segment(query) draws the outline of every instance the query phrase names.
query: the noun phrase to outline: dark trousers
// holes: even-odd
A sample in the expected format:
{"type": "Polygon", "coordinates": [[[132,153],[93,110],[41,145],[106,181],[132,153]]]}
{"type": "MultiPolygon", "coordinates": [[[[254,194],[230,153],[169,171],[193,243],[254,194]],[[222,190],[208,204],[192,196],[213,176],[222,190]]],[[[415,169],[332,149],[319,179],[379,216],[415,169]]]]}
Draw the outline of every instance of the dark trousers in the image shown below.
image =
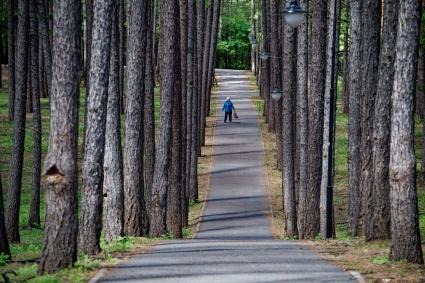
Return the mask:
{"type": "Polygon", "coordinates": [[[225,117],[224,121],[226,124],[227,120],[227,117],[229,117],[229,121],[232,122],[232,111],[228,112],[225,112],[225,117]]]}

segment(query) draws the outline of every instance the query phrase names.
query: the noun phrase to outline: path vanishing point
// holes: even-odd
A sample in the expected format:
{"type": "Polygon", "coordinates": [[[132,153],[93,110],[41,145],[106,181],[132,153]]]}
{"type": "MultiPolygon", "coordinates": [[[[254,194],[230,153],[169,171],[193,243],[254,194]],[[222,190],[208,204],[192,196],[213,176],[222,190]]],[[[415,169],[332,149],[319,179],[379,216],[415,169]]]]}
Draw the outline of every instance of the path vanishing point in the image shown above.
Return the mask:
{"type": "Polygon", "coordinates": [[[202,283],[221,282],[261,283],[284,282],[357,282],[350,274],[322,259],[305,247],[294,241],[274,240],[272,236],[271,220],[263,161],[264,153],[256,110],[250,98],[258,93],[249,87],[248,78],[245,71],[217,70],[219,84],[217,125],[215,131],[213,149],[213,162],[210,174],[210,188],[199,230],[194,240],[181,240],[167,241],[155,246],[149,251],[139,256],[134,257],[106,273],[98,282],[180,282],[188,283],[197,282],[202,283]],[[240,119],[224,125],[221,107],[227,96],[232,98],[240,119]]]}

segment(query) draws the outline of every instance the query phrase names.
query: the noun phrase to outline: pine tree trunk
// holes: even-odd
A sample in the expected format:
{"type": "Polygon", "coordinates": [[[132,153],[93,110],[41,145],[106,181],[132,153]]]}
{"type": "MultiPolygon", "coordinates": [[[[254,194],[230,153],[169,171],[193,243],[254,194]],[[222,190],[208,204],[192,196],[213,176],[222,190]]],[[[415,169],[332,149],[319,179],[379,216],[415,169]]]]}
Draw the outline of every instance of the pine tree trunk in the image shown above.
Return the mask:
{"type": "MultiPolygon", "coordinates": [[[[268,47],[271,54],[272,47],[272,42],[271,37],[277,36],[278,30],[277,32],[277,27],[272,25],[272,20],[271,22],[273,12],[271,8],[270,4],[272,0],[267,0],[267,7],[265,10],[266,19],[267,23],[267,36],[269,37],[268,41],[268,47]]],[[[269,132],[275,132],[275,125],[276,119],[275,114],[278,110],[276,105],[277,103],[272,99],[268,99],[267,111],[268,119],[268,128],[269,132]]],[[[273,72],[272,65],[270,58],[266,61],[269,63],[269,76],[271,76],[273,72]]],[[[267,94],[270,98],[270,92],[275,88],[269,81],[269,93],[267,94]]],[[[268,77],[267,80],[271,80],[268,77]]]]}
{"type": "Polygon", "coordinates": [[[312,38],[312,45],[314,48],[312,54],[310,81],[311,83],[311,93],[309,103],[309,143],[308,147],[309,153],[309,175],[308,186],[306,196],[307,198],[305,214],[305,222],[304,231],[300,232],[301,238],[314,238],[319,232],[319,208],[320,190],[322,166],[323,126],[323,111],[325,87],[326,59],[326,43],[327,21],[327,1],[321,0],[317,2],[313,14],[313,18],[312,27],[313,31],[312,38]]]}
{"type": "Polygon", "coordinates": [[[343,110],[342,110],[344,114],[348,114],[349,112],[349,75],[350,71],[349,62],[349,29],[350,23],[349,19],[350,15],[350,0],[344,0],[344,50],[343,83],[343,91],[342,95],[343,99],[343,110]]]}
{"type": "Polygon", "coordinates": [[[53,3],[54,24],[53,37],[55,42],[53,55],[53,74],[51,104],[51,126],[49,148],[44,164],[42,176],[45,187],[46,198],[44,240],[43,249],[39,267],[39,273],[52,272],[64,267],[70,266],[77,258],[76,242],[77,238],[77,188],[78,180],[77,176],[78,120],[79,83],[80,71],[80,0],[58,0],[53,3]]]}
{"type": "Polygon", "coordinates": [[[206,117],[207,113],[206,112],[207,104],[206,106],[207,101],[208,89],[208,75],[210,55],[212,27],[213,19],[213,14],[214,0],[211,0],[208,4],[206,21],[205,30],[203,55],[202,74],[202,84],[201,95],[200,118],[200,137],[201,141],[200,142],[201,146],[205,146],[205,137],[206,117]]]}
{"type": "Polygon", "coordinates": [[[161,83],[160,87],[161,91],[160,121],[157,141],[155,170],[153,183],[151,209],[150,227],[149,232],[151,236],[160,236],[166,232],[166,224],[167,196],[171,181],[169,175],[171,163],[172,129],[173,98],[176,93],[176,72],[178,72],[177,52],[176,47],[178,43],[177,33],[178,31],[178,4],[177,0],[160,0],[161,6],[160,12],[161,18],[161,31],[160,38],[161,46],[160,71],[161,83]]]}
{"type": "Polygon", "coordinates": [[[127,76],[127,85],[125,115],[125,134],[124,167],[124,192],[125,210],[124,214],[125,228],[125,234],[128,236],[142,236],[145,225],[146,216],[143,167],[144,139],[143,135],[144,131],[143,118],[144,101],[145,57],[146,39],[147,25],[146,21],[147,9],[146,1],[133,0],[129,0],[128,19],[128,34],[129,38],[128,51],[127,76]]]}
{"type": "Polygon", "coordinates": [[[377,89],[379,58],[379,54],[381,22],[381,2],[374,0],[363,0],[362,17],[363,32],[362,37],[363,50],[362,69],[362,89],[361,134],[360,156],[361,160],[360,190],[361,192],[361,206],[360,220],[363,227],[363,232],[368,238],[366,227],[370,226],[371,216],[373,212],[374,203],[372,199],[372,185],[373,181],[372,152],[373,143],[372,139],[373,135],[373,123],[375,104],[375,100],[377,89]]]}
{"type": "MultiPolygon", "coordinates": [[[[295,73],[296,75],[296,64],[294,54],[296,41],[295,38],[294,29],[287,24],[285,24],[283,34],[284,37],[283,42],[284,42],[282,51],[283,59],[283,70],[282,74],[283,92],[282,102],[278,102],[282,104],[282,138],[283,142],[282,161],[283,172],[282,177],[282,187],[284,203],[285,219],[285,235],[292,238],[298,234],[297,230],[295,188],[295,158],[294,154],[295,148],[295,104],[296,82],[295,73]]],[[[286,1],[289,5],[290,1],[286,1]]]]}
{"type": "Polygon", "coordinates": [[[123,169],[123,162],[121,142],[120,97],[119,64],[119,0],[113,0],[110,57],[110,63],[108,93],[106,125],[105,140],[105,150],[103,168],[104,175],[103,184],[104,204],[103,202],[104,220],[103,225],[105,237],[105,242],[110,243],[115,239],[123,235],[124,221],[124,192],[123,169]]]}
{"type": "Polygon", "coordinates": [[[126,14],[126,0],[119,0],[119,44],[119,51],[118,49],[119,55],[119,74],[120,96],[120,110],[123,115],[125,112],[125,80],[124,71],[126,49],[126,28],[125,24],[126,14]]]}
{"type": "MultiPolygon", "coordinates": [[[[261,79],[260,90],[262,96],[264,100],[264,111],[263,116],[265,116],[266,123],[269,123],[268,107],[270,98],[270,83],[269,79],[270,67],[270,60],[262,60],[261,65],[261,79]]],[[[263,40],[262,44],[263,44],[262,48],[263,52],[270,52],[269,41],[268,37],[269,35],[268,31],[267,10],[268,4],[268,0],[262,0],[262,22],[263,40]]]]}
{"type": "Polygon", "coordinates": [[[8,201],[6,225],[9,241],[12,243],[20,243],[19,230],[19,214],[22,184],[22,176],[24,152],[25,129],[26,119],[26,105],[28,73],[28,46],[29,16],[29,4],[27,0],[18,0],[18,17],[16,55],[16,74],[15,103],[12,146],[12,155],[10,167],[8,201]]]}
{"type": "Polygon", "coordinates": [[[155,85],[154,76],[154,63],[153,59],[154,49],[153,51],[154,43],[154,27],[153,23],[154,4],[154,0],[148,0],[148,17],[147,22],[148,26],[147,33],[146,60],[145,90],[144,119],[145,119],[144,124],[145,136],[144,140],[145,144],[144,155],[144,173],[146,194],[147,200],[147,211],[149,211],[153,179],[155,163],[155,118],[154,89],[155,85]]]}
{"type": "Polygon", "coordinates": [[[15,96],[15,18],[16,0],[8,0],[8,101],[9,108],[8,115],[10,121],[14,120],[15,96]]]}
{"type": "Polygon", "coordinates": [[[390,167],[389,171],[391,191],[390,195],[391,205],[391,241],[390,256],[391,260],[405,260],[415,263],[423,263],[423,258],[419,231],[417,194],[416,189],[416,174],[415,170],[416,164],[414,142],[414,100],[415,96],[418,53],[420,6],[420,1],[410,0],[400,1],[400,11],[397,31],[395,69],[392,102],[391,135],[390,167]]]}
{"type": "Polygon", "coordinates": [[[40,94],[39,75],[39,49],[37,11],[36,4],[34,0],[30,1],[30,30],[31,62],[30,68],[31,88],[33,103],[33,161],[32,184],[32,194],[29,219],[28,225],[31,227],[40,227],[40,189],[41,167],[41,134],[42,136],[41,121],[40,94]]]}
{"type": "Polygon", "coordinates": [[[45,72],[47,79],[47,96],[50,97],[52,90],[52,46],[49,34],[49,22],[47,8],[45,0],[37,0],[37,8],[39,16],[39,21],[38,19],[40,33],[40,37],[43,43],[42,50],[45,68],[45,72]]]}
{"type": "MultiPolygon", "coordinates": [[[[308,16],[298,29],[297,41],[297,109],[299,117],[299,130],[300,141],[298,145],[299,149],[299,168],[300,176],[298,192],[297,223],[297,226],[300,237],[303,237],[306,230],[306,221],[308,182],[308,122],[308,73],[308,16]]],[[[304,9],[308,10],[309,0],[301,0],[300,4],[304,9]]]]}
{"type": "Polygon", "coordinates": [[[349,205],[348,228],[350,232],[354,237],[360,235],[359,227],[360,205],[360,156],[361,130],[361,100],[362,78],[361,68],[362,52],[362,47],[361,43],[362,37],[362,20],[361,22],[362,1],[358,0],[350,0],[350,9],[350,27],[351,31],[350,36],[350,43],[349,60],[350,64],[349,93],[349,169],[349,205]]]}
{"type": "Polygon", "coordinates": [[[1,175],[0,178],[0,254],[2,254],[7,255],[10,260],[10,255],[11,255],[7,236],[5,224],[4,210],[3,207],[3,191],[1,179],[1,175]]]}
{"type": "Polygon", "coordinates": [[[369,225],[365,227],[366,240],[384,239],[390,237],[390,201],[389,196],[390,192],[389,175],[390,149],[391,123],[391,95],[393,91],[395,53],[397,33],[397,25],[399,8],[399,1],[395,0],[386,0],[384,7],[384,19],[381,40],[378,84],[375,105],[373,124],[373,154],[372,158],[373,164],[373,185],[371,194],[373,207],[369,225]]]}

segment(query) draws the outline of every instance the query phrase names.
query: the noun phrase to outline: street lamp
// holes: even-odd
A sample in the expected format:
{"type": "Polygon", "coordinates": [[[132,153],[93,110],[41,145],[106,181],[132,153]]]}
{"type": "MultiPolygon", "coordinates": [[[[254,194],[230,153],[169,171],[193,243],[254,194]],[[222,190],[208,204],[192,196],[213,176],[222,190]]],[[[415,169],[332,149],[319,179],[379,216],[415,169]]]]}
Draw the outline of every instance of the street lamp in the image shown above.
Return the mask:
{"type": "Polygon", "coordinates": [[[265,61],[268,60],[268,59],[270,55],[268,52],[264,51],[260,53],[260,56],[261,60],[265,61]]]}
{"type": "Polygon", "coordinates": [[[272,99],[275,101],[279,101],[281,99],[282,95],[282,91],[276,87],[275,87],[272,92],[271,95],[272,99]]]}
{"type": "Polygon", "coordinates": [[[296,28],[300,26],[303,21],[305,17],[306,11],[302,8],[299,5],[297,0],[292,0],[289,5],[284,11],[283,9],[283,16],[284,18],[286,23],[293,28],[296,28]]]}

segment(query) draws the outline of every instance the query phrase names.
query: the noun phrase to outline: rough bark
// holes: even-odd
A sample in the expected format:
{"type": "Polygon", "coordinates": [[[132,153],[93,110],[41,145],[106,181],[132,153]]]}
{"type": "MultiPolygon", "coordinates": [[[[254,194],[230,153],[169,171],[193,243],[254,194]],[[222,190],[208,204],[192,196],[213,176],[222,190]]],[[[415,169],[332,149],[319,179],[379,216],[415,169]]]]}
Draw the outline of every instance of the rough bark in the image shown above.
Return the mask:
{"type": "Polygon", "coordinates": [[[16,73],[15,96],[14,122],[13,126],[12,149],[12,156],[10,166],[8,201],[6,224],[8,238],[11,243],[16,243],[20,242],[19,231],[19,213],[21,196],[22,180],[22,175],[24,152],[25,129],[26,119],[26,105],[28,73],[28,50],[29,12],[29,4],[27,0],[20,0],[18,3],[18,17],[16,53],[16,73]]]}
{"type": "Polygon", "coordinates": [[[144,124],[145,136],[144,140],[145,144],[144,170],[145,186],[147,202],[147,211],[149,211],[155,163],[155,118],[154,89],[155,85],[154,76],[154,62],[153,58],[154,50],[153,51],[154,43],[154,21],[153,23],[154,4],[154,0],[148,0],[148,17],[147,21],[148,25],[147,34],[146,59],[145,89],[144,120],[145,118],[144,124]]]}
{"type": "MultiPolygon", "coordinates": [[[[269,53],[272,49],[272,42],[271,38],[277,36],[278,31],[276,26],[272,26],[272,17],[273,11],[270,4],[272,0],[267,0],[267,6],[265,10],[266,19],[267,23],[267,30],[269,53]]],[[[278,112],[277,103],[272,99],[268,99],[267,111],[268,119],[268,128],[269,132],[275,132],[276,127],[275,124],[276,120],[275,113],[278,112]]],[[[269,65],[269,76],[272,76],[273,70],[272,71],[271,57],[266,61],[269,65]]],[[[269,81],[269,91],[268,95],[270,98],[270,92],[275,88],[269,81]]],[[[271,80],[268,77],[267,80],[271,80]]]]}
{"type": "Polygon", "coordinates": [[[30,210],[28,226],[33,227],[40,227],[40,199],[41,165],[41,116],[40,99],[39,70],[39,48],[37,10],[35,1],[30,1],[30,43],[31,63],[30,67],[31,89],[33,104],[32,102],[33,110],[33,160],[32,183],[32,192],[30,210]]]}
{"type": "Polygon", "coordinates": [[[178,43],[177,33],[178,21],[178,8],[176,8],[178,4],[177,0],[160,0],[161,8],[160,10],[161,26],[160,40],[162,49],[160,59],[160,72],[161,82],[160,87],[161,91],[160,98],[161,102],[160,111],[161,115],[160,118],[156,152],[156,159],[154,177],[152,189],[152,198],[150,216],[150,227],[149,232],[151,236],[160,236],[166,232],[166,216],[167,196],[170,183],[170,175],[172,135],[172,122],[173,96],[175,95],[176,75],[178,65],[176,59],[177,54],[176,47],[178,43]]]}
{"type": "Polygon", "coordinates": [[[7,255],[10,259],[10,255],[11,255],[7,236],[5,224],[4,210],[3,205],[3,190],[2,186],[1,177],[0,178],[0,254],[7,255]]]}
{"type": "Polygon", "coordinates": [[[128,12],[128,36],[129,34],[127,73],[127,85],[125,115],[125,134],[124,167],[124,190],[125,210],[124,214],[125,228],[125,234],[128,236],[141,236],[143,233],[143,227],[148,223],[145,223],[146,213],[144,193],[143,159],[144,145],[144,127],[143,123],[144,95],[145,63],[146,33],[146,1],[130,0],[128,12]]]}
{"type": "Polygon", "coordinates": [[[400,11],[397,31],[395,69],[392,102],[391,135],[390,167],[389,172],[390,177],[391,223],[391,238],[390,259],[395,260],[405,260],[415,263],[423,263],[423,258],[419,231],[417,193],[416,188],[416,165],[414,143],[414,100],[415,96],[418,53],[419,23],[421,7],[419,1],[408,0],[400,2],[400,11]]]}
{"type": "Polygon", "coordinates": [[[82,198],[80,211],[79,234],[78,248],[80,253],[92,255],[100,252],[100,237],[102,224],[103,186],[103,169],[105,146],[106,118],[107,108],[111,50],[112,8],[113,4],[112,0],[105,1],[95,1],[93,9],[93,25],[91,45],[91,55],[89,79],[89,90],[87,100],[87,120],[85,136],[85,153],[82,168],[82,198]]]}
{"type": "Polygon", "coordinates": [[[208,4],[206,22],[204,30],[205,30],[203,49],[202,75],[202,84],[200,96],[201,101],[200,110],[200,145],[203,146],[205,145],[205,138],[206,116],[206,109],[208,86],[208,80],[209,60],[211,44],[211,39],[213,16],[213,10],[214,0],[211,0],[208,4]]]}
{"type": "MultiPolygon", "coordinates": [[[[282,51],[283,57],[283,70],[282,74],[283,90],[284,95],[282,105],[283,105],[282,114],[282,138],[283,142],[282,159],[283,174],[282,175],[282,187],[284,203],[285,219],[285,235],[292,238],[298,234],[297,230],[295,188],[295,167],[294,163],[295,159],[294,153],[295,149],[295,104],[296,82],[295,78],[296,72],[296,64],[295,59],[292,55],[295,49],[296,40],[295,35],[295,30],[285,23],[284,30],[284,42],[282,51]]],[[[290,1],[285,1],[289,4],[290,1]]]]}
{"type": "Polygon", "coordinates": [[[348,114],[349,112],[349,76],[350,72],[349,61],[349,30],[350,4],[350,0],[344,0],[344,24],[343,22],[344,30],[344,60],[343,65],[344,63],[343,70],[343,89],[342,93],[343,103],[343,113],[348,114]]]}
{"type": "Polygon", "coordinates": [[[121,142],[120,96],[119,59],[119,9],[119,0],[113,0],[111,40],[109,77],[107,109],[105,141],[105,150],[103,168],[104,175],[103,184],[104,204],[103,202],[104,219],[103,226],[104,230],[105,240],[108,243],[123,235],[124,221],[124,192],[123,169],[123,162],[121,142]]]}
{"type": "Polygon", "coordinates": [[[126,14],[126,0],[119,0],[119,51],[118,49],[119,55],[119,74],[120,96],[120,105],[121,113],[124,114],[125,112],[125,82],[124,71],[126,48],[126,28],[125,24],[126,14]]]}
{"type": "Polygon", "coordinates": [[[379,74],[373,121],[373,155],[372,160],[373,172],[372,203],[372,207],[369,225],[365,226],[365,235],[367,240],[384,239],[390,237],[390,201],[389,196],[390,192],[389,175],[390,149],[391,122],[391,96],[393,89],[395,52],[397,33],[397,24],[399,8],[399,1],[393,0],[386,0],[384,6],[383,21],[383,27],[381,37],[381,45],[379,65],[379,74]]]}
{"type": "Polygon", "coordinates": [[[306,196],[305,225],[300,233],[300,238],[313,238],[319,233],[319,208],[320,190],[322,167],[323,125],[323,111],[325,87],[325,82],[326,62],[326,43],[327,21],[327,1],[321,0],[317,2],[313,13],[312,26],[313,31],[312,38],[312,46],[314,46],[312,55],[310,81],[311,85],[311,93],[309,101],[309,142],[308,146],[309,154],[309,175],[308,186],[306,196]]]}
{"type": "Polygon", "coordinates": [[[77,220],[77,159],[78,113],[80,64],[80,0],[58,0],[53,3],[54,26],[53,33],[54,44],[52,93],[51,100],[51,128],[49,142],[49,149],[44,164],[42,178],[45,185],[46,196],[44,240],[43,249],[39,267],[39,273],[54,272],[60,268],[69,266],[76,260],[77,220]]]}
{"type": "Polygon", "coordinates": [[[363,27],[362,40],[363,47],[362,70],[362,90],[361,133],[360,156],[361,160],[360,164],[361,168],[360,182],[361,200],[361,208],[360,219],[364,234],[370,222],[374,204],[372,200],[373,166],[372,155],[373,139],[373,129],[375,102],[377,89],[379,58],[380,46],[381,2],[374,0],[364,0],[362,11],[362,23],[363,27]]]}
{"type": "MultiPolygon", "coordinates": [[[[299,117],[299,126],[298,128],[300,139],[298,146],[299,150],[299,168],[300,176],[298,192],[297,222],[297,226],[299,233],[306,230],[305,224],[306,214],[308,183],[308,122],[308,51],[308,16],[298,29],[297,40],[297,106],[297,110],[299,117]]],[[[303,0],[299,2],[307,11],[308,9],[309,0],[303,0]]]]}
{"type": "MultiPolygon", "coordinates": [[[[262,96],[264,100],[264,112],[263,114],[267,123],[269,122],[268,108],[270,97],[270,84],[269,80],[270,64],[270,60],[262,60],[261,65],[261,85],[260,87],[262,96]]],[[[269,41],[268,37],[269,35],[267,25],[268,27],[267,14],[268,0],[262,0],[262,22],[263,40],[262,45],[263,43],[262,50],[265,52],[269,52],[269,41]]]]}
{"type": "Polygon", "coordinates": [[[350,66],[349,89],[349,164],[349,197],[348,228],[351,234],[356,236],[360,233],[359,229],[360,201],[360,156],[361,130],[361,100],[362,78],[361,70],[362,50],[361,40],[362,36],[361,12],[362,6],[362,1],[358,0],[350,0],[350,26],[351,30],[350,35],[350,45],[349,58],[350,66]]]}
{"type": "Polygon", "coordinates": [[[15,94],[15,15],[15,9],[16,5],[15,0],[9,0],[8,3],[8,101],[9,109],[8,114],[9,120],[13,120],[14,116],[15,94]]]}
{"type": "Polygon", "coordinates": [[[333,0],[328,3],[328,28],[327,39],[326,78],[324,104],[324,118],[323,141],[322,166],[322,173],[320,193],[320,236],[323,238],[330,238],[335,235],[333,205],[333,191],[330,195],[330,189],[333,189],[334,167],[335,123],[336,101],[336,97],[338,73],[338,57],[337,50],[339,50],[339,32],[337,18],[338,20],[340,9],[340,4],[339,0],[333,0]]]}

